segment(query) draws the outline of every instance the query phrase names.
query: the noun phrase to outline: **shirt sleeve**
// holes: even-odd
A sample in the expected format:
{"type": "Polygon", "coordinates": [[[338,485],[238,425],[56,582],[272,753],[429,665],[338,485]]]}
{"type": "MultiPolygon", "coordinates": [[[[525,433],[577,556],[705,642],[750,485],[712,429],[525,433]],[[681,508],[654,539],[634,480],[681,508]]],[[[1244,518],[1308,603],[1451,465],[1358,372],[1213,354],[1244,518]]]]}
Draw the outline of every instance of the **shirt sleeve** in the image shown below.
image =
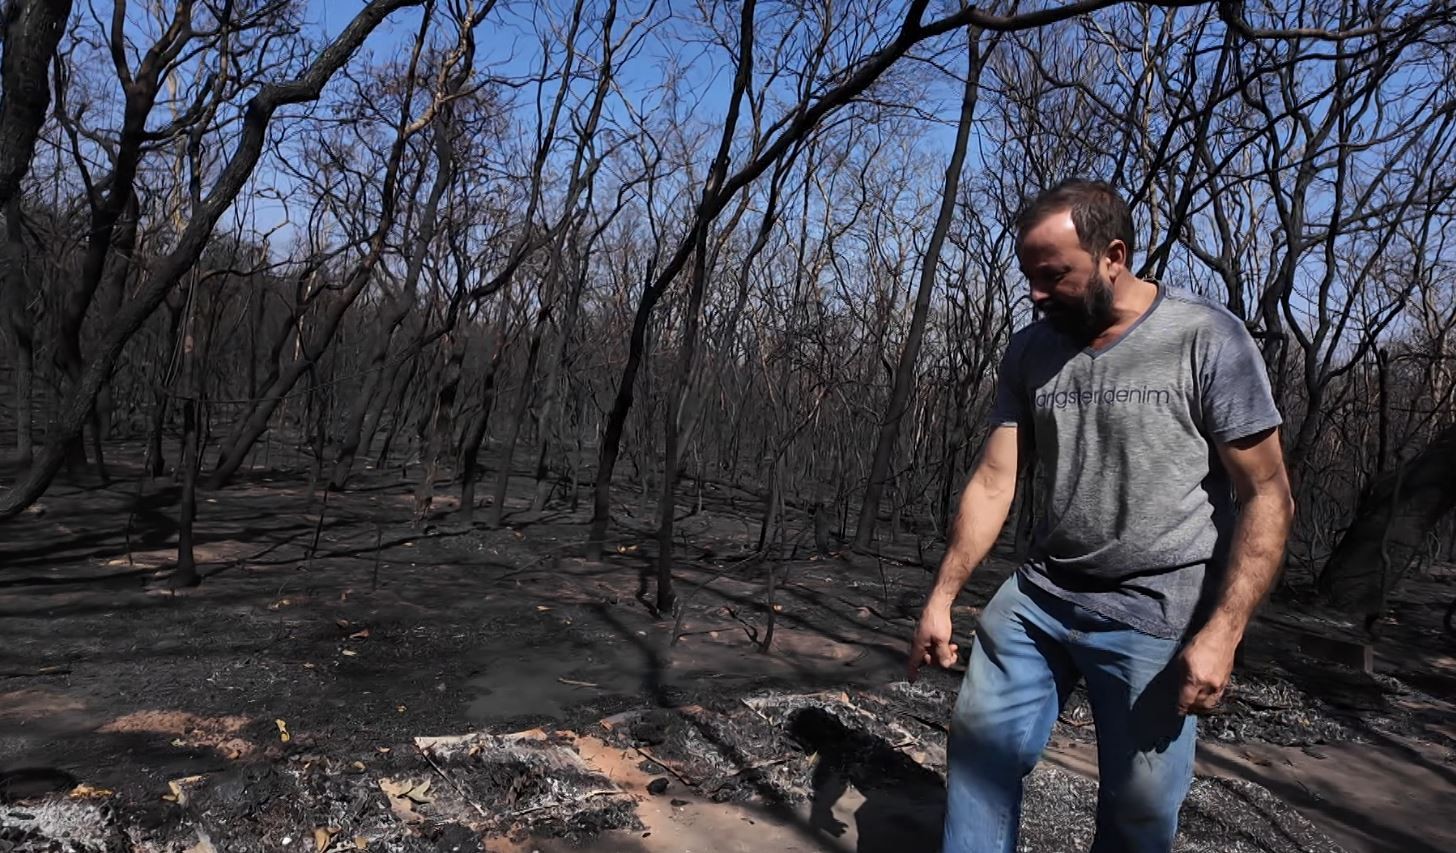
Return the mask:
{"type": "Polygon", "coordinates": [[[1002,358],[998,372],[995,399],[988,418],[988,425],[993,428],[1004,426],[1030,426],[1031,416],[1023,374],[1022,357],[1024,350],[1024,335],[1019,334],[1012,337],[1002,358]]]}
{"type": "Polygon", "coordinates": [[[1217,442],[1226,444],[1281,425],[1282,419],[1275,402],[1263,360],[1251,336],[1241,323],[1234,322],[1221,329],[1217,339],[1213,341],[1210,356],[1205,362],[1201,378],[1205,429],[1217,442]]]}

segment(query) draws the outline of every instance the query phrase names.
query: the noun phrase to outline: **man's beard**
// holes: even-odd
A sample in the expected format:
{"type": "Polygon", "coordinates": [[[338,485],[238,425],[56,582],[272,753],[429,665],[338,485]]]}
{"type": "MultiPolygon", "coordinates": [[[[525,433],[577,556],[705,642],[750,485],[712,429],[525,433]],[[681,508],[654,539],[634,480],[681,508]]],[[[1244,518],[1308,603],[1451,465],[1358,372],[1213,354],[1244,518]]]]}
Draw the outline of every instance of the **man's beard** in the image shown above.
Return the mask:
{"type": "Polygon", "coordinates": [[[1068,302],[1048,300],[1041,308],[1043,315],[1055,329],[1081,343],[1088,343],[1115,323],[1114,296],[1110,283],[1098,272],[1094,271],[1093,276],[1082,296],[1074,301],[1068,302]]]}

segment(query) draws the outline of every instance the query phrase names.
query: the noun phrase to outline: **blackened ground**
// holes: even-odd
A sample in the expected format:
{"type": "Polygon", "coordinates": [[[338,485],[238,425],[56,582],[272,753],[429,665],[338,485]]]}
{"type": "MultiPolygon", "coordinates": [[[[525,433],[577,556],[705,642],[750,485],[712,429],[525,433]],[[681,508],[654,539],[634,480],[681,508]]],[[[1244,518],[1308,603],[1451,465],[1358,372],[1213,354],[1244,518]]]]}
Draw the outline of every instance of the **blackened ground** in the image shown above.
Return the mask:
{"type": "MultiPolygon", "coordinates": [[[[688,605],[679,643],[639,598],[642,576],[653,568],[650,506],[623,503],[605,561],[581,558],[586,516],[560,507],[536,516],[513,510],[498,531],[455,521],[449,484],[440,483],[435,515],[418,528],[408,525],[414,486],[394,473],[366,472],[348,492],[310,501],[306,481],[282,472],[253,472],[225,491],[202,496],[197,527],[203,586],[173,596],[165,587],[175,548],[175,488],[135,492],[135,473],[122,466],[115,488],[60,486],[34,511],[4,525],[0,554],[0,795],[13,800],[85,786],[116,791],[113,800],[170,832],[169,782],[199,774],[231,791],[227,803],[192,807],[219,813],[217,849],[249,850],[237,827],[308,820],[398,821],[381,794],[355,782],[422,772],[412,738],[477,731],[508,732],[543,726],[599,734],[601,719],[643,709],[672,709],[660,729],[691,725],[689,737],[730,746],[726,766],[699,768],[708,799],[767,802],[782,796],[791,763],[768,764],[788,739],[821,768],[816,803],[843,786],[870,801],[869,771],[904,770],[911,791],[930,782],[907,764],[890,767],[857,730],[895,747],[896,730],[917,736],[928,766],[944,758],[924,735],[941,727],[959,675],[936,672],[912,689],[902,684],[904,647],[930,576],[914,539],[884,546],[884,557],[799,555],[779,588],[773,647],[765,655],[758,646],[768,630],[764,574],[751,563],[710,581],[742,553],[759,504],[748,492],[705,483],[703,509],[680,523],[687,543],[676,575],[688,605]],[[743,697],[847,690],[872,720],[785,718],[771,706],[740,717],[743,697]],[[297,793],[295,804],[278,797],[280,772],[297,793]]],[[[1456,828],[1410,829],[1456,796],[1452,707],[1456,646],[1439,628],[1439,616],[1456,586],[1436,578],[1406,588],[1376,644],[1377,677],[1343,673],[1298,655],[1293,633],[1328,617],[1299,604],[1274,604],[1255,629],[1229,715],[1205,722],[1205,770],[1259,781],[1353,849],[1379,849],[1383,837],[1441,850],[1456,847],[1456,828]]],[[[1065,713],[1050,758],[1084,771],[1094,731],[1076,702],[1065,713]]],[[[977,572],[955,615],[963,633],[1010,566],[996,561],[977,572]]],[[[827,811],[800,838],[839,844],[827,811]]],[[[683,762],[717,760],[681,739],[683,762]]],[[[650,721],[640,746],[655,755],[650,721]]],[[[524,479],[509,508],[526,504],[524,479]]]]}

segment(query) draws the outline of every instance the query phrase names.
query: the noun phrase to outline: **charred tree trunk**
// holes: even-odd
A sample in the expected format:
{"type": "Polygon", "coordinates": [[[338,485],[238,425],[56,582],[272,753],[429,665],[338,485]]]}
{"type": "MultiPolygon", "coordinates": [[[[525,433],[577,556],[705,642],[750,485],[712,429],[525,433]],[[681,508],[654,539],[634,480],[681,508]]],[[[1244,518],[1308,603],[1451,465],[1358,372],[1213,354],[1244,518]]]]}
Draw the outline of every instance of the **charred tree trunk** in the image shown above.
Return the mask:
{"type": "Polygon", "coordinates": [[[535,487],[531,508],[534,513],[544,509],[551,491],[549,460],[554,449],[565,455],[564,442],[559,441],[556,434],[557,419],[564,417],[564,399],[569,390],[562,387],[569,375],[571,345],[589,265],[584,258],[579,261],[572,288],[568,296],[564,317],[545,382],[538,428],[534,475],[535,487]]]}
{"type": "Polygon", "coordinates": [[[461,497],[460,511],[465,522],[473,522],[476,503],[476,492],[479,479],[479,455],[487,432],[495,400],[499,363],[499,356],[493,357],[484,378],[482,390],[482,409],[476,418],[472,420],[463,443],[461,497]]]}
{"type": "MultiPolygon", "coordinates": [[[[261,288],[254,296],[255,303],[252,307],[248,345],[248,358],[246,366],[246,398],[251,399],[257,395],[259,389],[258,374],[259,348],[260,342],[264,340],[263,333],[267,304],[267,291],[261,288]]],[[[276,363],[276,355],[273,362],[276,363]]]]}
{"type": "MultiPolygon", "coordinates": [[[[676,491],[684,448],[691,431],[693,387],[704,291],[709,270],[709,227],[704,221],[697,230],[690,287],[676,377],[665,406],[665,447],[659,509],[656,597],[656,608],[662,614],[672,613],[675,602],[672,580],[673,535],[676,518],[676,491]]],[[[742,101],[749,85],[753,59],[755,2],[746,0],[741,11],[737,73],[718,151],[710,170],[703,194],[703,207],[707,206],[719,193],[729,165],[730,150],[742,101]]]]}
{"type": "Polygon", "coordinates": [[[22,231],[20,205],[14,196],[5,206],[6,227],[3,255],[0,259],[0,304],[3,308],[12,344],[16,431],[16,463],[22,468],[29,466],[33,455],[33,408],[34,334],[33,319],[27,305],[30,292],[29,269],[22,231]]]}
{"type": "Polygon", "coordinates": [[[71,0],[9,0],[0,11],[0,30],[5,47],[0,67],[0,208],[4,208],[16,194],[21,180],[28,170],[39,133],[45,121],[51,94],[48,71],[67,24],[72,5],[71,0]]]}
{"type": "Polygon", "coordinates": [[[476,500],[476,491],[479,478],[479,457],[488,429],[496,398],[496,392],[499,373],[509,343],[507,326],[512,308],[511,294],[509,290],[502,294],[491,347],[483,378],[481,411],[471,422],[463,438],[461,458],[461,500],[460,509],[464,522],[473,522],[476,500]]]}
{"type": "Polygon", "coordinates": [[[180,376],[177,383],[183,408],[183,442],[178,471],[181,487],[178,515],[178,538],[177,567],[169,582],[173,589],[197,586],[201,581],[196,569],[194,549],[194,524],[196,516],[196,491],[199,459],[201,402],[199,398],[201,389],[197,324],[196,280],[195,273],[188,294],[182,333],[180,376]]]}
{"type": "Polygon", "coordinates": [[[781,516],[782,500],[781,487],[782,481],[783,453],[777,453],[773,461],[768,478],[769,489],[756,550],[763,555],[777,536],[777,530],[784,520],[781,516]]]}
{"type": "Polygon", "coordinates": [[[415,360],[400,358],[391,365],[386,365],[385,375],[373,400],[371,400],[364,424],[362,425],[359,446],[356,453],[368,456],[373,446],[379,427],[391,405],[400,395],[401,386],[413,371],[405,362],[415,360]]]}
{"type": "MultiPolygon", "coordinates": [[[[534,376],[538,364],[542,339],[554,305],[554,288],[562,275],[564,245],[572,227],[578,220],[577,203],[584,191],[590,200],[589,186],[595,175],[595,164],[586,168],[587,155],[609,95],[613,88],[614,55],[619,43],[612,37],[618,7],[616,0],[611,0],[603,14],[602,35],[603,52],[592,103],[575,151],[563,205],[563,213],[553,235],[547,277],[548,291],[542,298],[542,305],[532,337],[521,394],[503,446],[489,524],[499,526],[502,516],[521,428],[535,389],[534,376]]],[[[553,359],[537,421],[538,442],[537,487],[532,507],[543,503],[541,488],[542,462],[547,444],[547,431],[553,381],[560,359],[553,359]]],[[[567,311],[569,317],[574,316],[580,288],[574,286],[567,311]]],[[[561,348],[568,345],[571,319],[561,329],[561,348]]],[[[546,153],[544,146],[538,154],[535,182],[539,185],[542,162],[538,155],[546,153]]]]}
{"type": "Polygon", "coordinates": [[[409,370],[401,372],[392,401],[388,408],[390,412],[389,424],[378,454],[375,459],[375,468],[381,470],[386,467],[396,438],[401,430],[407,425],[408,402],[412,385],[420,374],[419,358],[409,360],[409,370]]]}
{"type": "Polygon", "coordinates": [[[298,355],[274,380],[255,402],[249,415],[239,423],[239,427],[221,453],[216,467],[209,477],[208,488],[219,489],[226,485],[242,466],[255,443],[267,430],[273,415],[301,378],[311,370],[323,355],[341,326],[344,316],[365,287],[372,269],[356,270],[353,280],[327,309],[319,328],[310,340],[300,346],[298,355]]]}
{"type": "Polygon", "coordinates": [[[146,474],[153,479],[163,477],[166,467],[165,451],[163,443],[167,416],[169,409],[169,397],[163,385],[153,395],[153,411],[151,428],[149,432],[146,462],[146,474]]]}
{"type": "Polygon", "coordinates": [[[956,137],[949,164],[946,169],[940,208],[921,266],[917,295],[910,328],[896,367],[890,400],[880,429],[854,540],[856,549],[867,549],[873,539],[883,493],[889,479],[902,421],[909,410],[915,382],[915,374],[941,253],[955,210],[962,171],[979,90],[979,78],[984,59],[980,43],[981,31],[972,27],[968,32],[969,48],[969,63],[956,137]]]}
{"type": "Polygon", "coordinates": [[[34,359],[34,343],[28,329],[23,331],[17,328],[13,330],[14,340],[14,381],[16,432],[16,464],[22,468],[30,466],[34,453],[33,437],[34,359]]]}
{"type": "MultiPolygon", "coordinates": [[[[627,357],[603,434],[598,456],[592,518],[587,541],[588,556],[600,556],[610,518],[611,481],[620,453],[620,444],[634,399],[634,388],[646,349],[651,315],[658,301],[695,253],[700,266],[704,266],[708,231],[729,200],[751,177],[761,173],[772,161],[757,160],[753,166],[735,176],[736,185],[729,189],[725,184],[731,146],[744,95],[750,82],[755,6],[754,0],[746,0],[741,11],[737,70],[718,151],[711,166],[688,234],[661,270],[651,270],[635,313],[627,357]]],[[[667,479],[675,479],[676,437],[669,435],[667,479]]],[[[670,581],[666,590],[658,586],[659,602],[671,599],[670,581]]],[[[670,555],[659,554],[659,576],[671,559],[670,555]]],[[[669,400],[668,422],[675,416],[674,404],[669,400]]],[[[694,286],[702,286],[695,276],[694,286]]]]}
{"type": "MultiPolygon", "coordinates": [[[[706,276],[705,263],[699,260],[689,300],[688,313],[675,387],[665,406],[665,444],[662,479],[658,507],[656,607],[661,614],[672,613],[675,602],[672,580],[673,538],[677,510],[676,494],[687,430],[684,422],[693,392],[693,373],[703,289],[706,276]]],[[[700,251],[706,255],[706,244],[700,246],[700,251]]]]}
{"type": "MultiPolygon", "coordinates": [[[[316,365],[309,372],[309,383],[305,396],[304,417],[301,425],[309,452],[309,479],[304,506],[311,506],[317,494],[319,484],[323,480],[325,447],[327,441],[328,403],[329,398],[323,381],[319,375],[319,370],[316,365]]],[[[325,492],[329,491],[329,485],[325,483],[325,492]]],[[[327,502],[327,493],[323,498],[327,502]]]]}
{"type": "Polygon", "coordinates": [[[414,521],[417,526],[428,517],[433,501],[434,484],[452,432],[452,415],[462,373],[461,369],[466,353],[466,336],[451,334],[449,355],[426,429],[424,445],[421,458],[422,469],[415,496],[414,521]]]}
{"type": "MultiPolygon", "coordinates": [[[[460,512],[465,523],[473,522],[480,479],[480,454],[489,431],[490,420],[497,400],[497,386],[504,356],[509,344],[507,326],[512,303],[510,297],[510,278],[502,279],[503,293],[495,328],[491,332],[493,342],[487,341],[488,356],[482,378],[480,411],[472,417],[461,416],[466,421],[460,435],[456,455],[460,466],[461,486],[460,512]]],[[[494,509],[490,515],[492,527],[499,523],[499,515],[494,509]]],[[[496,498],[497,503],[503,502],[503,498],[496,498]]]]}
{"type": "Polygon", "coordinates": [[[168,389],[174,377],[170,375],[181,354],[177,349],[184,307],[170,299],[164,303],[168,313],[168,334],[165,340],[165,348],[158,362],[164,366],[159,372],[155,384],[152,427],[150,431],[147,458],[148,474],[155,479],[163,476],[166,468],[164,441],[168,413],[171,406],[171,396],[168,389]]]}
{"type": "Polygon", "coordinates": [[[198,476],[199,416],[200,401],[188,399],[183,401],[183,445],[180,466],[182,478],[178,520],[178,550],[177,567],[171,578],[171,587],[176,588],[199,586],[200,577],[196,569],[194,550],[194,523],[196,515],[196,488],[198,476]]]}
{"type": "Polygon", "coordinates": [[[1343,534],[1318,580],[1318,591],[1325,601],[1341,610],[1364,615],[1379,615],[1387,591],[1400,579],[1400,574],[1419,556],[1426,538],[1443,517],[1456,508],[1456,426],[1447,426],[1423,451],[1375,479],[1363,494],[1357,506],[1354,522],[1343,534]]]}
{"type": "Polygon", "coordinates": [[[379,414],[364,443],[366,448],[374,444],[374,433],[386,419],[385,412],[389,413],[389,426],[384,431],[384,441],[380,444],[379,453],[374,459],[374,469],[381,470],[389,464],[389,452],[395,442],[395,438],[405,421],[405,403],[409,398],[409,388],[419,374],[419,359],[422,355],[401,364],[399,372],[395,374],[395,386],[388,399],[380,403],[379,414]]]}
{"type": "MultiPolygon", "coordinates": [[[[364,442],[366,421],[378,419],[374,414],[380,410],[379,391],[381,387],[389,388],[388,379],[392,378],[388,370],[387,361],[390,343],[398,326],[408,311],[408,303],[402,294],[381,313],[375,339],[371,348],[361,385],[354,399],[340,437],[329,485],[332,490],[344,489],[351,474],[356,457],[362,448],[367,452],[367,446],[364,442]]],[[[372,438],[372,430],[367,434],[372,438]]]]}
{"type": "Polygon", "coordinates": [[[549,294],[544,297],[546,302],[537,314],[515,409],[508,421],[505,438],[501,442],[496,480],[487,522],[490,527],[499,527],[503,518],[516,447],[534,395],[535,375],[539,361],[542,342],[550,319],[551,307],[549,294]]]}
{"type": "Polygon", "coordinates": [[[437,228],[441,200],[454,179],[455,163],[450,122],[442,118],[434,132],[437,171],[420,217],[418,229],[400,289],[380,313],[376,335],[365,369],[363,383],[344,428],[329,487],[336,489],[342,488],[347,480],[359,449],[363,426],[380,383],[393,336],[413,306],[415,292],[437,228]]]}
{"type": "Polygon", "coordinates": [[[646,328],[655,299],[650,302],[645,294],[635,316],[628,356],[618,388],[604,429],[598,456],[593,496],[593,513],[587,541],[588,556],[599,557],[604,544],[611,513],[611,480],[620,455],[622,437],[625,430],[626,420],[634,401],[636,377],[645,351],[646,328]]]}

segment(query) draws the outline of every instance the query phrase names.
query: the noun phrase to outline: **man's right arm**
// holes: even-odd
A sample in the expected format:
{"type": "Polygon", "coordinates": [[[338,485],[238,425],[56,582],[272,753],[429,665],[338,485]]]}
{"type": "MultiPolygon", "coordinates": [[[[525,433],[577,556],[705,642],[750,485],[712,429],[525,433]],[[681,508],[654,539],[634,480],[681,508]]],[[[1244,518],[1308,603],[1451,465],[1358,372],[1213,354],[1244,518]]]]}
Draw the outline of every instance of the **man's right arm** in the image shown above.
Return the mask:
{"type": "Polygon", "coordinates": [[[956,662],[958,647],[952,642],[951,605],[973,571],[986,557],[1004,525],[1014,497],[1021,458],[1018,430],[1015,426],[1001,426],[992,431],[960,500],[947,551],[941,562],[932,590],[920,618],[910,650],[908,672],[911,681],[915,680],[921,666],[929,664],[950,667],[956,662]]]}

